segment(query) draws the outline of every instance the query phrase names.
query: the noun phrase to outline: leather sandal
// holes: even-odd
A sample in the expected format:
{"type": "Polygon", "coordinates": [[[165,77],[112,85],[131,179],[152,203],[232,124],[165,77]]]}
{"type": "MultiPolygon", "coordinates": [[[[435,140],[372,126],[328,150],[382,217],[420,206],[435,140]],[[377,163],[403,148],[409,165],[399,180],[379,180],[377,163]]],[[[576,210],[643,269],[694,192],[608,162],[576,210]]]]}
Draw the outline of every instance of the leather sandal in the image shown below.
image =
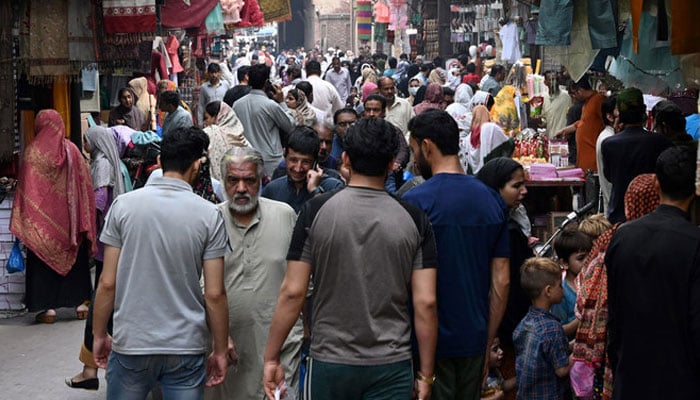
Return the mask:
{"type": "Polygon", "coordinates": [[[35,316],[35,321],[38,323],[48,324],[52,324],[55,323],[57,318],[56,315],[49,315],[48,316],[47,311],[42,311],[35,316]]]}

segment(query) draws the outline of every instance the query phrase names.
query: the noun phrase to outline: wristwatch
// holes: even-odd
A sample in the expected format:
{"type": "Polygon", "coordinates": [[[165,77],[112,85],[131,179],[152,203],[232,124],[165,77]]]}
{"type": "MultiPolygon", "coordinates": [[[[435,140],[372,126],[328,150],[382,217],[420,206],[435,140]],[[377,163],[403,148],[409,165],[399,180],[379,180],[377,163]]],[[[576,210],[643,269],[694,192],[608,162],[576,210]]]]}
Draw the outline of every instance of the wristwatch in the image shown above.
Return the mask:
{"type": "Polygon", "coordinates": [[[434,383],[436,378],[435,375],[430,376],[432,377],[427,377],[424,375],[419,371],[417,371],[416,374],[416,379],[424,382],[432,386],[434,383]]]}
{"type": "Polygon", "coordinates": [[[324,193],[325,191],[322,186],[318,186],[310,193],[314,196],[318,194],[324,193]]]}

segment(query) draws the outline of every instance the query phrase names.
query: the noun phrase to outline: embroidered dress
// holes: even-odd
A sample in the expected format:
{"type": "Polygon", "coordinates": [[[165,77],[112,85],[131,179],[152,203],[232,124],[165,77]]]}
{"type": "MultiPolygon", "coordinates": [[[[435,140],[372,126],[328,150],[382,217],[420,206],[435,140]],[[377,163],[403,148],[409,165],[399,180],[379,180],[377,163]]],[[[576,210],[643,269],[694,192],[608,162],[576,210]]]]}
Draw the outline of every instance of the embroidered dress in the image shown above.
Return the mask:
{"type": "Polygon", "coordinates": [[[103,12],[105,33],[109,34],[120,33],[129,33],[152,32],[156,32],[156,4],[155,0],[103,0],[103,12]]]}

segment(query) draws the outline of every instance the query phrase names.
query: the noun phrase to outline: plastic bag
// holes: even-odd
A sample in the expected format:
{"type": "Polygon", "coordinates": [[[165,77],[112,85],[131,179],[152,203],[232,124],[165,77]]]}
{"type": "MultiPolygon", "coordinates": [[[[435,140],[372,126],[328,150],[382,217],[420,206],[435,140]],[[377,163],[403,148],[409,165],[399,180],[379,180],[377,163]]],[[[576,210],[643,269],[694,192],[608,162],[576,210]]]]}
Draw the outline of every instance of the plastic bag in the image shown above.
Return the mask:
{"type": "Polygon", "coordinates": [[[20,243],[18,238],[15,241],[8,260],[6,266],[7,273],[24,272],[25,270],[25,265],[23,256],[20,247],[20,243]]]}
{"type": "Polygon", "coordinates": [[[575,361],[570,371],[570,378],[571,386],[576,396],[583,399],[591,399],[593,394],[594,372],[594,367],[586,362],[580,361],[575,361]]]}

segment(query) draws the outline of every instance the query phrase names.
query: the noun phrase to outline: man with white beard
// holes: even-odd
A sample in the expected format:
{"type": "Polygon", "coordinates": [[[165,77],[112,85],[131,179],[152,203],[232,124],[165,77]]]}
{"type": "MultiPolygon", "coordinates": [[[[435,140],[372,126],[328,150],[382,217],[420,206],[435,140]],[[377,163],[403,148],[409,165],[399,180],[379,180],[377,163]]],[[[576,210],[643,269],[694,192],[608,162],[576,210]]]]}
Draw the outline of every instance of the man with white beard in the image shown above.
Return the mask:
{"type": "MultiPolygon", "coordinates": [[[[286,271],[286,257],[297,215],[287,203],[259,197],[264,164],[261,153],[252,148],[235,147],[227,151],[223,157],[220,165],[223,177],[226,201],[218,205],[224,218],[230,246],[232,250],[225,258],[224,283],[228,295],[229,313],[229,333],[236,347],[231,361],[237,361],[237,368],[229,368],[225,383],[205,391],[205,399],[242,399],[259,400],[265,396],[262,388],[263,354],[278,293],[286,271]]],[[[298,388],[300,356],[303,333],[301,319],[298,319],[283,347],[281,359],[286,371],[285,381],[292,392],[297,393],[298,388]]]]}

